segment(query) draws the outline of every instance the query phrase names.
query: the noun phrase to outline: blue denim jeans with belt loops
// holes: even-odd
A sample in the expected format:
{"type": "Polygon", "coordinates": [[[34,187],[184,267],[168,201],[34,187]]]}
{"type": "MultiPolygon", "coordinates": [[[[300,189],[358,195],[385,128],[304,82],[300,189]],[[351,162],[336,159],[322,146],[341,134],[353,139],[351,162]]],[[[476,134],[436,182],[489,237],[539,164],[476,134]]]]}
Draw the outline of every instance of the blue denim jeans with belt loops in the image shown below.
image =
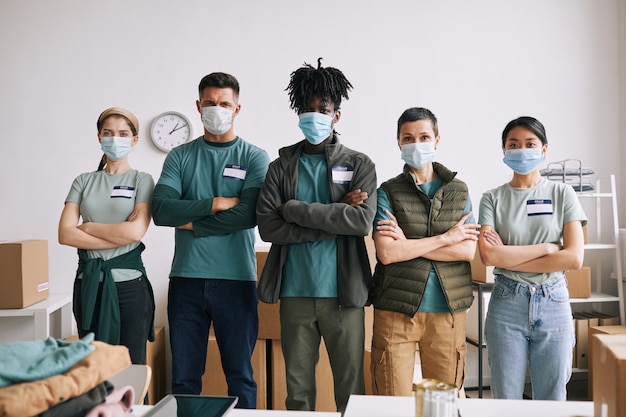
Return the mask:
{"type": "Polygon", "coordinates": [[[485,323],[485,332],[491,376],[491,391],[493,398],[504,399],[522,399],[528,368],[532,387],[532,398],[538,400],[566,400],[566,385],[571,376],[572,370],[573,347],[576,342],[566,278],[562,276],[547,284],[539,285],[529,285],[512,280],[502,275],[497,275],[491,295],[485,323]]]}
{"type": "MultiPolygon", "coordinates": [[[[258,301],[255,282],[218,279],[180,278],[171,277],[170,280],[168,298],[168,312],[172,361],[172,393],[199,395],[202,390],[202,377],[205,371],[209,330],[212,324],[220,354],[222,367],[228,386],[228,395],[239,397],[237,408],[256,408],[257,385],[254,379],[251,358],[256,342],[258,331],[258,301]]],[[[221,372],[217,369],[206,369],[206,373],[221,372]]]]}

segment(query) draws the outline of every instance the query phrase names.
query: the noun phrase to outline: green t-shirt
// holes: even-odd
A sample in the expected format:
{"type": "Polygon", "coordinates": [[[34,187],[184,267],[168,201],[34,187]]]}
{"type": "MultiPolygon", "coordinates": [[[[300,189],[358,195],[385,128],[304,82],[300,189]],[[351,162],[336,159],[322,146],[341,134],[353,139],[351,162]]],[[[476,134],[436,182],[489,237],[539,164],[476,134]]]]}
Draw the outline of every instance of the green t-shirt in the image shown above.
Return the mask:
{"type": "MultiPolygon", "coordinates": [[[[166,158],[158,184],[168,186],[180,193],[183,200],[202,200],[217,197],[239,197],[242,191],[251,188],[261,188],[269,165],[269,158],[266,152],[238,137],[228,143],[211,143],[204,140],[202,136],[191,142],[174,148],[166,158]]],[[[175,229],[175,250],[170,277],[203,278],[256,281],[256,271],[255,236],[253,227],[234,232],[198,237],[192,231],[175,229]]]]}
{"type": "MultiPolygon", "coordinates": [[[[435,269],[431,268],[420,306],[418,312],[448,312],[450,311],[439,279],[435,269]]],[[[374,221],[372,235],[376,234],[376,228],[379,221],[388,219],[385,209],[394,214],[389,198],[386,192],[383,188],[379,188],[377,192],[377,212],[374,221]]],[[[439,189],[443,184],[442,180],[437,174],[433,180],[427,183],[419,184],[418,187],[432,200],[439,189]]],[[[463,214],[464,215],[473,210],[469,195],[465,207],[463,214]]],[[[467,223],[476,223],[473,215],[465,221],[467,223]]]]}
{"type": "MultiPolygon", "coordinates": [[[[500,236],[505,245],[530,245],[542,243],[551,243],[562,244],[563,229],[565,224],[574,221],[579,221],[585,226],[587,218],[573,188],[567,184],[555,182],[543,178],[536,186],[531,188],[514,188],[507,183],[483,194],[480,205],[479,225],[493,227],[500,236]]],[[[533,273],[512,271],[501,268],[494,268],[494,273],[503,275],[513,280],[534,285],[545,284],[562,275],[562,272],[542,273],[533,273]]]]}
{"type": "MultiPolygon", "coordinates": [[[[78,204],[83,222],[93,222],[107,224],[119,223],[127,220],[137,203],[144,202],[150,203],[154,186],[153,178],[150,174],[133,170],[120,174],[108,174],[103,170],[81,174],[75,179],[65,201],[78,204]]],[[[138,246],[139,242],[111,249],[93,250],[87,250],[89,258],[101,258],[105,261],[131,251],[138,246]]],[[[111,274],[116,282],[138,278],[142,273],[136,270],[114,269],[111,274]]]]}
{"type": "MultiPolygon", "coordinates": [[[[338,296],[337,287],[337,251],[335,238],[319,241],[290,244],[287,259],[284,266],[280,297],[301,297],[332,298],[338,296]]],[[[299,159],[297,191],[296,196],[297,200],[309,203],[319,203],[328,204],[332,202],[330,192],[326,154],[307,154],[303,153],[299,159]]]]}

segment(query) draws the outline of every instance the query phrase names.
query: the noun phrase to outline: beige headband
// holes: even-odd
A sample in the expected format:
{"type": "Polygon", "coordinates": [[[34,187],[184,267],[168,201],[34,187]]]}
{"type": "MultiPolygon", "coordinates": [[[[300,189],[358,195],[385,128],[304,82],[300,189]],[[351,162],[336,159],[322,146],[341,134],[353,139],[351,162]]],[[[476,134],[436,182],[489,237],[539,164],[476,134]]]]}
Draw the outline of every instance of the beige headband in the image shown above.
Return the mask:
{"type": "Polygon", "coordinates": [[[128,119],[134,128],[137,134],[139,133],[139,124],[138,120],[135,115],[131,112],[125,109],[118,107],[112,107],[103,111],[100,115],[98,119],[98,125],[99,127],[103,120],[109,116],[114,115],[119,115],[124,117],[128,119]]]}

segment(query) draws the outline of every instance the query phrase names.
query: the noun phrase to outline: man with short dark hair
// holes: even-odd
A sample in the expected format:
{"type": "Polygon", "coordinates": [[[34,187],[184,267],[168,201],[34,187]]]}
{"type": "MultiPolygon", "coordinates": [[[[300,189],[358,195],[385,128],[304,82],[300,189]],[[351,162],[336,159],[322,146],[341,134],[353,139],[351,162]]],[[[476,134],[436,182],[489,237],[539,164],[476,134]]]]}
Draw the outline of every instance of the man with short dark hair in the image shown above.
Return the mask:
{"type": "Polygon", "coordinates": [[[280,150],[278,159],[271,163],[257,206],[259,229],[262,239],[273,243],[259,282],[259,297],[263,302],[276,303],[280,297],[281,342],[286,365],[287,389],[286,408],[292,410],[314,410],[316,399],[315,368],[319,358],[320,338],[324,339],[332,368],[337,409],[344,412],[350,394],[364,394],[364,306],[367,302],[372,274],[363,237],[369,232],[376,210],[376,176],[374,164],[367,156],[340,144],[333,126],[339,121],[341,98],[347,98],[352,85],[338,69],[321,66],[319,60],[317,69],[307,64],[292,73],[288,90],[292,107],[299,116],[299,125],[306,139],[280,150]]]}
{"type": "Polygon", "coordinates": [[[267,169],[269,158],[266,152],[236,136],[233,130],[233,121],[240,111],[238,82],[232,75],[218,72],[204,76],[199,85],[199,99],[196,104],[204,125],[203,136],[173,149],[166,158],[160,178],[155,188],[153,200],[154,224],[175,227],[175,251],[170,277],[168,300],[168,312],[172,358],[172,393],[177,394],[200,394],[202,387],[201,378],[205,369],[209,328],[213,325],[228,386],[228,394],[239,397],[237,406],[241,408],[256,408],[256,385],[250,360],[258,333],[258,299],[256,294],[255,215],[256,203],[267,169]]]}

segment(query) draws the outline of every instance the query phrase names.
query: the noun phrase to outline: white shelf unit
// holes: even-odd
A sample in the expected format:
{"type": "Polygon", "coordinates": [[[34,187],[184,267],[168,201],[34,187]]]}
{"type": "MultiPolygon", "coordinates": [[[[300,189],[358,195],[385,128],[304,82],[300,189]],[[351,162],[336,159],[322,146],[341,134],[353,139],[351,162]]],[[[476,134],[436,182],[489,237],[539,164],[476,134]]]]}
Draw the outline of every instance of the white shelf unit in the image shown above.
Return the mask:
{"type": "Polygon", "coordinates": [[[43,339],[50,337],[63,339],[71,335],[72,331],[72,294],[58,293],[50,293],[48,298],[27,307],[19,309],[0,309],[0,344],[12,343],[24,341],[43,339]],[[25,321],[29,331],[32,327],[32,333],[27,332],[25,328],[15,328],[16,323],[20,324],[25,321]],[[32,325],[27,322],[32,321],[32,325]]]}
{"type": "MultiPolygon", "coordinates": [[[[611,175],[608,179],[610,192],[601,191],[602,182],[600,178],[596,180],[595,190],[591,192],[577,192],[579,199],[592,199],[595,203],[593,213],[586,213],[590,223],[594,221],[595,231],[595,236],[591,237],[592,243],[585,244],[585,252],[604,251],[611,251],[614,253],[613,258],[613,263],[614,273],[610,276],[615,276],[617,285],[617,296],[604,293],[602,287],[603,275],[599,267],[594,272],[592,269],[592,296],[589,298],[574,298],[570,300],[573,304],[586,303],[594,303],[617,302],[619,305],[619,316],[621,324],[626,324],[624,305],[624,299],[623,280],[619,231],[618,204],[617,199],[615,175],[611,175]],[[602,228],[603,222],[603,208],[608,201],[610,203],[611,223],[611,236],[608,241],[603,241],[603,232],[602,228]]],[[[607,179],[603,181],[606,183],[607,179]]]]}

